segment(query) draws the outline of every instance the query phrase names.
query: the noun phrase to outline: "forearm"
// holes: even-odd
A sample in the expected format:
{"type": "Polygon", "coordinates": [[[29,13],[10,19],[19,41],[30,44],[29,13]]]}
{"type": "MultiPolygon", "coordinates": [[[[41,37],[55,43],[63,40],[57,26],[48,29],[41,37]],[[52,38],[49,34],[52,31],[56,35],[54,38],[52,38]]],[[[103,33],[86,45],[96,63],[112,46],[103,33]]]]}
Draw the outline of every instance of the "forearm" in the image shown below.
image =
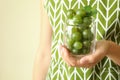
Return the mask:
{"type": "Polygon", "coordinates": [[[38,55],[41,54],[41,53],[38,53],[38,54],[36,57],[34,65],[33,74],[33,80],[45,80],[48,70],[50,63],[50,55],[44,55],[45,54],[49,53],[47,51],[42,53],[43,55],[38,55]],[[46,52],[47,52],[48,53],[46,53],[46,52]]]}
{"type": "Polygon", "coordinates": [[[119,65],[120,65],[120,46],[111,41],[109,41],[110,46],[109,50],[109,54],[108,52],[107,57],[108,57],[114,62],[119,65]]]}

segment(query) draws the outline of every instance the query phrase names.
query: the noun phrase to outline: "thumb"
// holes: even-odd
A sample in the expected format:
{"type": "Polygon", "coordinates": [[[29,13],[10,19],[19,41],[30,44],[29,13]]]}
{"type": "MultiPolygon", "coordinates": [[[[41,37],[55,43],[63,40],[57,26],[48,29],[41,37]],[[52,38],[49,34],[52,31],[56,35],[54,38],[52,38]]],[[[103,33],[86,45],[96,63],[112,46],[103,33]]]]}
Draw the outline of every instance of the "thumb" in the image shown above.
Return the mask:
{"type": "Polygon", "coordinates": [[[84,64],[82,65],[87,64],[94,64],[99,62],[105,55],[102,54],[101,51],[97,51],[94,53],[92,53],[85,56],[80,59],[80,64],[84,64]]]}

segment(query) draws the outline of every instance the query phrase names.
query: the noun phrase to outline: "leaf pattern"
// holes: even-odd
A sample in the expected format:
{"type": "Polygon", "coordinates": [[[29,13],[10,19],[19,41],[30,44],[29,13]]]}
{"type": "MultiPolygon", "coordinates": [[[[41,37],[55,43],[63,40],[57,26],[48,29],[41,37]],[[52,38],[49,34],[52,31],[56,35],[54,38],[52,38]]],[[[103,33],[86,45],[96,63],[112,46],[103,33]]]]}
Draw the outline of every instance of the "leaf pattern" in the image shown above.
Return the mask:
{"type": "Polygon", "coordinates": [[[66,17],[66,13],[68,9],[73,8],[71,9],[76,9],[81,8],[86,5],[90,5],[98,10],[98,14],[96,16],[97,35],[97,40],[105,39],[114,41],[115,42],[118,44],[120,44],[120,0],[45,0],[45,8],[48,14],[50,21],[51,26],[53,30],[53,34],[52,47],[52,56],[51,65],[49,69],[48,74],[46,78],[46,80],[120,80],[120,67],[112,62],[110,59],[106,57],[97,64],[94,68],[90,69],[80,68],[68,67],[66,64],[62,59],[59,53],[58,48],[59,44],[63,44],[63,28],[65,27],[64,24],[66,17]]]}

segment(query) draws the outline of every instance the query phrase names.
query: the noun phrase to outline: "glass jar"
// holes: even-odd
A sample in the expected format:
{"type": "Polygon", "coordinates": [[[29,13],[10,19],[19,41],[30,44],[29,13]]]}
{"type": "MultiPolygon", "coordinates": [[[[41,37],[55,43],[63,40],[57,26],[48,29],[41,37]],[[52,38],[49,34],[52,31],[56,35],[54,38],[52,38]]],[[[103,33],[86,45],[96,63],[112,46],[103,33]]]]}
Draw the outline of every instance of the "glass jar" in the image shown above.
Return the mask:
{"type": "Polygon", "coordinates": [[[94,18],[91,17],[91,19],[87,19],[86,17],[86,23],[84,20],[84,23],[78,25],[76,24],[75,23],[73,20],[68,20],[66,25],[65,23],[64,32],[64,43],[65,45],[72,54],[77,55],[81,55],[85,54],[92,53],[95,51],[96,39],[96,29],[95,22],[94,18]]]}

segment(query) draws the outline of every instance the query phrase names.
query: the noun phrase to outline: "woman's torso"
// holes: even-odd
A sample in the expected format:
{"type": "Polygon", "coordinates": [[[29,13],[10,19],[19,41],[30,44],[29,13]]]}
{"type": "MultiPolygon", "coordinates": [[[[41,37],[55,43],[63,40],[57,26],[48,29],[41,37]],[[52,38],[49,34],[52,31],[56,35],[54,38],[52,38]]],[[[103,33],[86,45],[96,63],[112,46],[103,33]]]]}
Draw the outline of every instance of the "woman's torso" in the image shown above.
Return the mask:
{"type": "Polygon", "coordinates": [[[101,61],[93,68],[92,69],[78,68],[69,67],[65,64],[60,55],[58,50],[58,46],[61,44],[63,44],[63,33],[64,23],[66,18],[66,14],[67,10],[71,8],[73,9],[77,9],[82,7],[86,5],[90,5],[97,8],[98,12],[96,16],[97,35],[97,39],[99,40],[104,39],[111,40],[117,43],[118,45],[120,42],[120,4],[120,0],[46,0],[45,3],[45,7],[47,11],[50,21],[53,30],[52,47],[52,51],[51,49],[52,55],[51,66],[50,66],[48,74],[46,79],[49,80],[119,80],[120,78],[120,67],[113,63],[110,59],[106,58],[105,58],[101,61]]]}

